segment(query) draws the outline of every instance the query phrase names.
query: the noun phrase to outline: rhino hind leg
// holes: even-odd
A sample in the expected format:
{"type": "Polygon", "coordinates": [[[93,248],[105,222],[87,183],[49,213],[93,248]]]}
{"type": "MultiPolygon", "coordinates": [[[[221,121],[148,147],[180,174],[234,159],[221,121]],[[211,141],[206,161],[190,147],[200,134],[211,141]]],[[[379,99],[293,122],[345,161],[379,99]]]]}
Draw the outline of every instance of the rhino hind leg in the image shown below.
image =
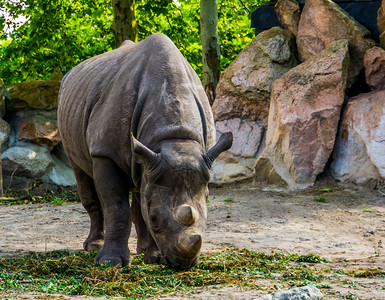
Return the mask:
{"type": "Polygon", "coordinates": [[[78,191],[82,204],[88,213],[90,218],[90,229],[89,234],[83,245],[84,250],[89,251],[99,250],[102,248],[104,240],[104,219],[102,210],[100,202],[95,188],[93,179],[90,177],[83,171],[71,161],[71,165],[74,171],[77,182],[78,191]]]}
{"type": "Polygon", "coordinates": [[[110,159],[102,157],[93,157],[93,176],[96,190],[100,200],[103,210],[105,229],[104,245],[96,256],[95,262],[101,264],[109,264],[113,266],[122,267],[129,265],[130,257],[128,246],[128,240],[131,228],[131,215],[129,199],[130,181],[128,176],[110,159]]]}
{"type": "Polygon", "coordinates": [[[132,220],[135,226],[136,231],[137,235],[137,254],[143,253],[148,249],[150,241],[150,235],[144,220],[142,216],[140,202],[140,193],[136,192],[133,192],[132,195],[131,211],[132,215],[132,220]]]}

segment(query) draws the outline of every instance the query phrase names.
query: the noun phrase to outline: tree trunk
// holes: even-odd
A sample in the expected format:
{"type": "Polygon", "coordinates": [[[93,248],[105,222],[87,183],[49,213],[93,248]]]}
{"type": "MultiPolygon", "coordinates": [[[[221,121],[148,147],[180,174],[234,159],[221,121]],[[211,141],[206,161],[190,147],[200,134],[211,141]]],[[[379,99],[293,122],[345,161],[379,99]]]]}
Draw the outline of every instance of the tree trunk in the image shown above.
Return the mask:
{"type": "Polygon", "coordinates": [[[201,32],[202,50],[203,72],[203,85],[207,95],[211,104],[213,104],[215,97],[215,90],[219,79],[220,71],[220,53],[218,33],[217,27],[218,21],[218,0],[200,0],[200,22],[201,32]]]}
{"type": "Polygon", "coordinates": [[[137,42],[137,30],[135,12],[134,0],[112,0],[114,13],[114,20],[112,26],[112,30],[115,36],[115,39],[118,47],[127,39],[137,42]]]}

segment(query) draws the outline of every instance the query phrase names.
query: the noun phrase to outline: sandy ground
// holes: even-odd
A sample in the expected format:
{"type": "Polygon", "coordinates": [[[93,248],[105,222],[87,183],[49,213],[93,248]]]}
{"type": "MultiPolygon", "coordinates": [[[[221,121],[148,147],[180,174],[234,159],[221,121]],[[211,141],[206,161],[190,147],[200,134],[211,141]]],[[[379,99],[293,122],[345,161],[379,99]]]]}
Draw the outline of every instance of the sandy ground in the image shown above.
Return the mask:
{"type": "MultiPolygon", "coordinates": [[[[243,248],[265,252],[275,252],[304,254],[315,253],[331,261],[324,268],[341,269],[385,269],[385,202],[384,190],[374,190],[358,186],[323,182],[312,188],[301,192],[293,192],[286,189],[262,188],[246,186],[234,188],[211,189],[208,207],[209,213],[208,224],[202,251],[215,251],[230,247],[243,248]],[[321,196],[327,199],[326,203],[314,201],[321,196]],[[330,188],[332,192],[323,192],[324,188],[330,188]],[[228,198],[232,198],[233,202],[224,202],[228,198]]],[[[82,244],[88,233],[89,219],[81,204],[66,204],[61,206],[47,205],[28,205],[0,206],[0,258],[28,251],[37,251],[41,252],[62,249],[81,250],[82,244]]],[[[331,289],[322,290],[326,299],[343,299],[349,297],[359,299],[385,299],[385,278],[351,278],[341,275],[327,280],[323,284],[329,284],[331,289]]],[[[195,294],[186,293],[164,296],[169,299],[184,298],[213,299],[258,299],[269,292],[258,290],[242,290],[235,288],[228,287],[219,289],[213,288],[197,290],[195,294]]],[[[41,295],[10,295],[8,299],[43,299],[41,295]]],[[[136,235],[133,229],[129,243],[131,251],[136,250],[136,235]]],[[[59,295],[57,299],[71,299],[59,295]]],[[[92,299],[88,297],[78,297],[75,299],[92,299]]],[[[55,299],[51,294],[50,299],[55,299]]]]}

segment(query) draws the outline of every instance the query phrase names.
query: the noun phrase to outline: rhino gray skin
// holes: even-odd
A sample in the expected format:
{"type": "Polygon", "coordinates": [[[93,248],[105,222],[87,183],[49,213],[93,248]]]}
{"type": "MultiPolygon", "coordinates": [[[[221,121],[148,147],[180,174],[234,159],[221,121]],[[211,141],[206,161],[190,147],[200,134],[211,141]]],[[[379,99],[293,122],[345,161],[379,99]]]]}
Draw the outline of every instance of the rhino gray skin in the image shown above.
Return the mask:
{"type": "Polygon", "coordinates": [[[125,266],[129,264],[128,240],[132,221],[135,225],[138,236],[137,253],[144,252],[144,260],[148,263],[167,263],[176,269],[187,269],[196,264],[199,258],[202,241],[202,236],[207,218],[206,200],[208,195],[209,172],[214,159],[222,152],[231,147],[232,133],[224,133],[216,144],[212,112],[199,78],[169,38],[161,34],[155,34],[136,44],[128,40],[119,48],[86,60],[71,70],[63,79],[59,96],[58,113],[58,122],[63,144],[76,177],[80,198],[90,217],[91,222],[89,235],[83,245],[86,250],[100,250],[95,259],[99,264],[109,263],[116,266],[125,266]],[[133,194],[130,208],[129,191],[133,194]]]}

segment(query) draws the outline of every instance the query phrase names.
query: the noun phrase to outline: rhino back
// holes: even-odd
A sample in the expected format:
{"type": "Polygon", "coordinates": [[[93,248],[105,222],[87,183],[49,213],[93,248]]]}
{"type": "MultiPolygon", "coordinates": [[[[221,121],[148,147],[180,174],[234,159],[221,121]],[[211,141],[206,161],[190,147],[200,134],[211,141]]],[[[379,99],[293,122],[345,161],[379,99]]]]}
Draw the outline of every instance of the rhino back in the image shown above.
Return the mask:
{"type": "Polygon", "coordinates": [[[145,145],[156,151],[162,140],[171,138],[194,139],[201,143],[204,148],[210,148],[216,140],[211,109],[198,77],[182,55],[169,38],[161,34],[154,34],[137,44],[126,43],[121,47],[85,61],[69,72],[63,80],[59,98],[58,118],[60,131],[67,154],[75,163],[90,175],[92,175],[92,156],[105,156],[110,158],[129,174],[131,165],[130,131],[145,145]]]}

